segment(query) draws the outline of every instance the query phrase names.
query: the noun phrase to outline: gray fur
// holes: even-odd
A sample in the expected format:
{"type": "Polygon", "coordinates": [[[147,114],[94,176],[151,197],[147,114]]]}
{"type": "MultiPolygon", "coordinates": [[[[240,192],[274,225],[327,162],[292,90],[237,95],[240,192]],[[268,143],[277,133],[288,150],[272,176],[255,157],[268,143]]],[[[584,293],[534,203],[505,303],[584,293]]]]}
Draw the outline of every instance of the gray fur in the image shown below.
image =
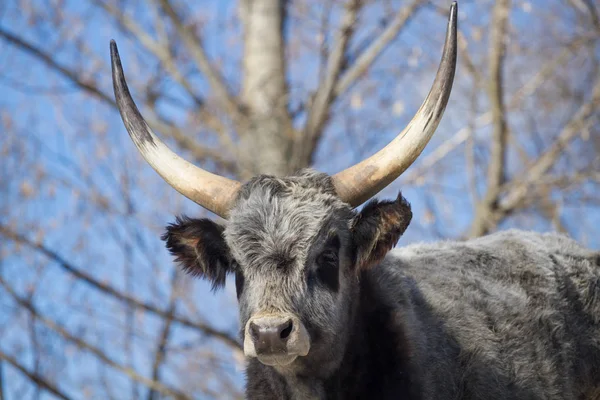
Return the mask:
{"type": "MultiPolygon", "coordinates": [[[[244,185],[222,236],[207,240],[194,233],[194,221],[172,226],[165,236],[170,249],[187,263],[184,267],[206,277],[221,276],[214,271],[203,271],[189,264],[196,253],[189,252],[189,243],[199,243],[195,250],[210,253],[209,248],[228,248],[230,253],[217,259],[232,259],[232,265],[222,267],[221,274],[234,271],[245,283],[239,294],[241,333],[249,318],[260,313],[291,313],[300,319],[310,334],[310,353],[285,366],[266,366],[252,358],[248,360],[246,394],[251,399],[419,399],[430,400],[473,399],[548,399],[553,400],[594,399],[590,393],[600,385],[600,252],[586,249],[563,235],[508,231],[465,242],[443,242],[407,246],[383,253],[393,246],[410,221],[410,206],[400,197],[394,202],[371,203],[358,213],[337,198],[329,176],[307,169],[295,176],[283,178],[260,176],[244,185]],[[340,238],[338,287],[332,289],[311,278],[325,243],[332,234],[340,238]]],[[[215,254],[206,254],[203,260],[215,259],[215,254]]]]}
{"type": "MultiPolygon", "coordinates": [[[[236,206],[231,211],[225,231],[225,239],[235,259],[242,269],[247,284],[240,300],[240,326],[244,327],[250,316],[260,313],[293,313],[301,316],[311,324],[322,328],[323,347],[328,350],[317,358],[325,369],[337,367],[343,352],[344,340],[336,340],[337,333],[349,324],[349,309],[339,299],[349,296],[351,272],[346,270],[346,279],[342,279],[340,290],[336,293],[320,290],[307,295],[306,267],[311,263],[311,249],[319,246],[318,235],[326,236],[329,231],[335,231],[348,241],[347,235],[353,213],[350,207],[338,198],[328,175],[307,169],[294,176],[281,179],[268,176],[259,176],[245,185],[236,206]]],[[[341,254],[342,261],[349,265],[349,254],[341,254]]],[[[304,368],[296,364],[295,368],[304,368]]]]}
{"type": "Polygon", "coordinates": [[[376,274],[383,288],[389,289],[383,296],[395,297],[398,290],[418,293],[436,318],[443,321],[444,332],[425,330],[418,347],[427,363],[425,381],[433,383],[423,388],[428,392],[425,398],[445,398],[439,394],[447,390],[457,398],[520,398],[577,399],[600,383],[600,253],[586,249],[570,239],[557,234],[547,234],[510,230],[466,242],[447,242],[414,245],[392,250],[376,274]],[[441,355],[429,354],[428,341],[439,341],[438,335],[449,335],[460,349],[458,360],[445,358],[441,355]]]}

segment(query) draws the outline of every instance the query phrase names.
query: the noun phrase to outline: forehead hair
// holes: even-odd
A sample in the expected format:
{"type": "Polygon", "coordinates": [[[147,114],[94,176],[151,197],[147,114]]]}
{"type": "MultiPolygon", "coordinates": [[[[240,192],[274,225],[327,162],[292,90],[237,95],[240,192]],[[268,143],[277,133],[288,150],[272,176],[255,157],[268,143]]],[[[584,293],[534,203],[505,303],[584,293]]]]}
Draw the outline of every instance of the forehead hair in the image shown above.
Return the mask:
{"type": "Polygon", "coordinates": [[[256,177],[243,186],[237,202],[230,213],[229,221],[225,230],[225,238],[235,259],[246,268],[265,270],[272,269],[292,268],[303,265],[314,240],[324,226],[329,226],[328,220],[334,218],[347,225],[353,214],[350,206],[340,200],[337,195],[329,175],[306,168],[295,175],[282,178],[267,176],[256,177]]]}

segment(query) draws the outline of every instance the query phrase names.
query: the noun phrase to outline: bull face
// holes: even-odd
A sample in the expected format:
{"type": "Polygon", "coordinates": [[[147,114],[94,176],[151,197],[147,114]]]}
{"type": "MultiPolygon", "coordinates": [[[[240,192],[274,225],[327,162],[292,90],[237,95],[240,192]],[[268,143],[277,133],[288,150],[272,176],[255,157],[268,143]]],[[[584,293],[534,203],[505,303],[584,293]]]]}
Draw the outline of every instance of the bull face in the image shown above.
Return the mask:
{"type": "Polygon", "coordinates": [[[215,288],[224,286],[227,273],[235,274],[236,288],[239,305],[244,351],[247,357],[256,357],[261,363],[279,368],[292,368],[303,365],[305,361],[336,364],[343,353],[357,293],[357,281],[360,271],[369,268],[378,262],[397,241],[409,224],[411,217],[410,207],[400,195],[395,202],[370,202],[359,214],[338,198],[329,175],[306,170],[295,176],[279,178],[265,176],[257,177],[242,187],[235,206],[231,210],[226,227],[206,219],[198,220],[182,218],[168,228],[163,238],[172,253],[187,272],[210,280],[215,288]]]}

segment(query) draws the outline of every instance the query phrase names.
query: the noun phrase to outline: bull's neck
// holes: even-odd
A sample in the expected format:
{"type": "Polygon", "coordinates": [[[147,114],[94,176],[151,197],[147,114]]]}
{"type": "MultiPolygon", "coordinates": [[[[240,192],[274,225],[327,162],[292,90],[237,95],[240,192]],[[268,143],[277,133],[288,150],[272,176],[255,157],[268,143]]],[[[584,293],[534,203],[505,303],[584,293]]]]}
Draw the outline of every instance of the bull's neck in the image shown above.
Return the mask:
{"type": "Polygon", "coordinates": [[[411,351],[408,331],[411,327],[403,325],[407,322],[398,317],[397,303],[386,300],[384,295],[372,284],[375,280],[371,273],[364,273],[360,280],[360,285],[352,311],[351,323],[349,327],[350,335],[343,359],[332,375],[325,379],[296,377],[289,377],[287,381],[293,399],[359,399],[382,398],[394,392],[394,398],[405,399],[419,399],[418,371],[411,363],[410,357],[411,351]]]}
{"type": "Polygon", "coordinates": [[[409,399],[419,398],[416,384],[419,380],[409,359],[411,352],[407,332],[410,327],[402,325],[406,322],[398,317],[397,302],[386,300],[384,295],[378,292],[374,283],[376,279],[369,273],[364,273],[357,285],[350,307],[350,320],[347,326],[349,334],[343,357],[336,363],[336,367],[328,371],[324,367],[327,362],[311,362],[311,368],[301,373],[287,374],[281,372],[271,376],[275,385],[282,385],[281,389],[287,399],[359,399],[384,398],[391,393],[395,393],[394,398],[409,399]]]}
{"type": "Polygon", "coordinates": [[[350,311],[349,335],[343,358],[336,369],[326,377],[304,376],[284,376],[291,399],[342,399],[351,398],[360,399],[381,398],[386,389],[390,390],[389,381],[383,380],[384,376],[394,376],[398,398],[407,399],[411,398],[407,380],[408,360],[404,360],[398,345],[402,338],[402,329],[398,329],[398,323],[394,311],[372,284],[374,280],[370,273],[363,273],[356,288],[350,311]]]}

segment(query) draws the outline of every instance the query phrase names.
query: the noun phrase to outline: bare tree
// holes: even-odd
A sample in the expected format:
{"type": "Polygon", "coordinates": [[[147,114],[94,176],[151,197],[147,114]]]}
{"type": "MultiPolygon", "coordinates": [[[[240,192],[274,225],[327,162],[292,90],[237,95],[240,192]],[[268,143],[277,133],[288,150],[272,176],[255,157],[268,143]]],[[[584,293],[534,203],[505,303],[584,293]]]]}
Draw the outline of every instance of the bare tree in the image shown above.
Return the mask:
{"type": "MultiPolygon", "coordinates": [[[[282,0],[248,0],[199,3],[176,0],[115,0],[63,1],[19,0],[0,5],[0,364],[0,398],[232,398],[241,397],[243,360],[239,345],[234,296],[230,288],[212,297],[206,284],[180,276],[159,239],[165,224],[179,213],[203,213],[168,187],[138,156],[121,123],[112,94],[108,48],[109,39],[116,38],[134,97],[152,126],[178,152],[208,170],[242,180],[261,173],[285,175],[309,165],[333,173],[378,150],[401,129],[421,103],[433,79],[442,44],[449,1],[282,0]]],[[[400,188],[413,205],[416,217],[402,242],[475,236],[510,227],[562,231],[593,247],[600,247],[600,188],[599,75],[600,11],[592,0],[489,0],[459,3],[460,33],[459,67],[450,104],[436,135],[418,162],[380,196],[393,196],[400,188]]]]}

